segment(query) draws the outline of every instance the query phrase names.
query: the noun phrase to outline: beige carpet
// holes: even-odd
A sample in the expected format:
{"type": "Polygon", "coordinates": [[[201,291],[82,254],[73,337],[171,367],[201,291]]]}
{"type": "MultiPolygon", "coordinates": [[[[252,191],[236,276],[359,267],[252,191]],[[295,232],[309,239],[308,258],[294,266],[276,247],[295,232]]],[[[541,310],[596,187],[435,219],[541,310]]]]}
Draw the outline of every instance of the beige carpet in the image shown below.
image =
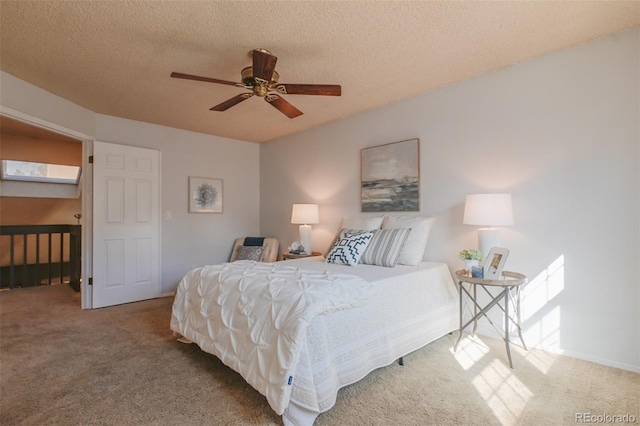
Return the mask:
{"type": "MultiPolygon", "coordinates": [[[[283,422],[270,408],[262,396],[213,356],[204,353],[195,346],[175,342],[169,329],[172,298],[166,298],[89,311],[80,310],[80,297],[64,285],[0,292],[0,425],[279,425],[283,422]]],[[[576,425],[576,414],[635,416],[635,423],[640,423],[640,375],[537,350],[513,349],[515,370],[508,368],[503,343],[498,340],[465,338],[457,354],[451,351],[456,336],[446,336],[406,357],[405,367],[395,364],[372,373],[363,380],[340,391],[336,405],[318,418],[315,425],[576,425]]]]}

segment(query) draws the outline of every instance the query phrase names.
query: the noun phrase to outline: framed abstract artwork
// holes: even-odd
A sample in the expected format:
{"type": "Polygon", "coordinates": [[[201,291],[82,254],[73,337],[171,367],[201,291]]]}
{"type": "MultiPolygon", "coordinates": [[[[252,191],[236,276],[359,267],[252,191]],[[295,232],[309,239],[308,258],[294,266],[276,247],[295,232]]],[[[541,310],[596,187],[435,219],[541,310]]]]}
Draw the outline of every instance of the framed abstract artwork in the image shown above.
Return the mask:
{"type": "Polygon", "coordinates": [[[420,210],[420,201],[419,138],[361,149],[361,206],[362,212],[407,212],[420,210]]]}
{"type": "Polygon", "coordinates": [[[223,213],[223,180],[213,178],[197,177],[189,176],[189,213],[223,213]]]}

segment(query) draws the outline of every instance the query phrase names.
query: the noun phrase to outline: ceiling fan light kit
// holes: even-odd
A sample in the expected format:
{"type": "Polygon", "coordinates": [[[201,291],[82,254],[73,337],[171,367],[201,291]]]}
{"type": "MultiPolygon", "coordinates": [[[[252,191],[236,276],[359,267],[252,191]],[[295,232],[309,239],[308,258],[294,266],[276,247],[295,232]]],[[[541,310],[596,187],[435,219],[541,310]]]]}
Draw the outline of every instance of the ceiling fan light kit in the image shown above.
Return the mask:
{"type": "Polygon", "coordinates": [[[309,84],[279,84],[279,74],[274,70],[278,59],[266,49],[255,49],[249,52],[253,62],[252,66],[246,67],[241,71],[241,83],[175,72],[171,72],[171,77],[235,86],[252,91],[248,93],[243,93],[235,96],[211,108],[212,111],[224,111],[253,96],[261,97],[289,118],[294,118],[304,114],[278,94],[304,95],[341,96],[341,86],[337,85],[309,84]]]}

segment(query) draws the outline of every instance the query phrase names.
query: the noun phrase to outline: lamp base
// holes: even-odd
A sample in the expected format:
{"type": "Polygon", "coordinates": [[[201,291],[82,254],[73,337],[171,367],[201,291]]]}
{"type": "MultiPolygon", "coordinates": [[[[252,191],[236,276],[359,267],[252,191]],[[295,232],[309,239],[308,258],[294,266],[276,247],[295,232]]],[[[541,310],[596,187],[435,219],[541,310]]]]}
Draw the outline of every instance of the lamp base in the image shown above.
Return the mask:
{"type": "Polygon", "coordinates": [[[490,250],[494,247],[500,247],[500,229],[494,228],[480,228],[478,231],[478,248],[481,252],[484,258],[488,257],[490,250]]]}
{"type": "Polygon", "coordinates": [[[299,226],[299,232],[300,244],[305,248],[303,254],[311,254],[312,250],[311,249],[311,232],[312,228],[311,225],[306,225],[304,224],[299,226]]]}

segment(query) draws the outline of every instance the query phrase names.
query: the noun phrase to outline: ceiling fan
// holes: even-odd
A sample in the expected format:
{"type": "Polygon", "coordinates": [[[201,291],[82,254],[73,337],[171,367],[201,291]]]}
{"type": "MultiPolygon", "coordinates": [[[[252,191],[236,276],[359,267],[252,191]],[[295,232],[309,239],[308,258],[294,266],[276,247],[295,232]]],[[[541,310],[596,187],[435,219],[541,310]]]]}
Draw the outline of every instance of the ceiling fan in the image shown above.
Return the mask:
{"type": "Polygon", "coordinates": [[[239,87],[252,91],[248,93],[243,93],[235,96],[211,108],[212,111],[224,111],[253,96],[263,97],[266,101],[288,117],[294,118],[304,114],[280,96],[281,94],[306,95],[341,96],[341,85],[307,84],[287,84],[279,83],[279,75],[275,70],[277,58],[266,49],[255,49],[248,53],[252,58],[253,64],[241,71],[242,82],[238,83],[224,80],[175,72],[171,72],[171,77],[222,84],[239,87]]]}

